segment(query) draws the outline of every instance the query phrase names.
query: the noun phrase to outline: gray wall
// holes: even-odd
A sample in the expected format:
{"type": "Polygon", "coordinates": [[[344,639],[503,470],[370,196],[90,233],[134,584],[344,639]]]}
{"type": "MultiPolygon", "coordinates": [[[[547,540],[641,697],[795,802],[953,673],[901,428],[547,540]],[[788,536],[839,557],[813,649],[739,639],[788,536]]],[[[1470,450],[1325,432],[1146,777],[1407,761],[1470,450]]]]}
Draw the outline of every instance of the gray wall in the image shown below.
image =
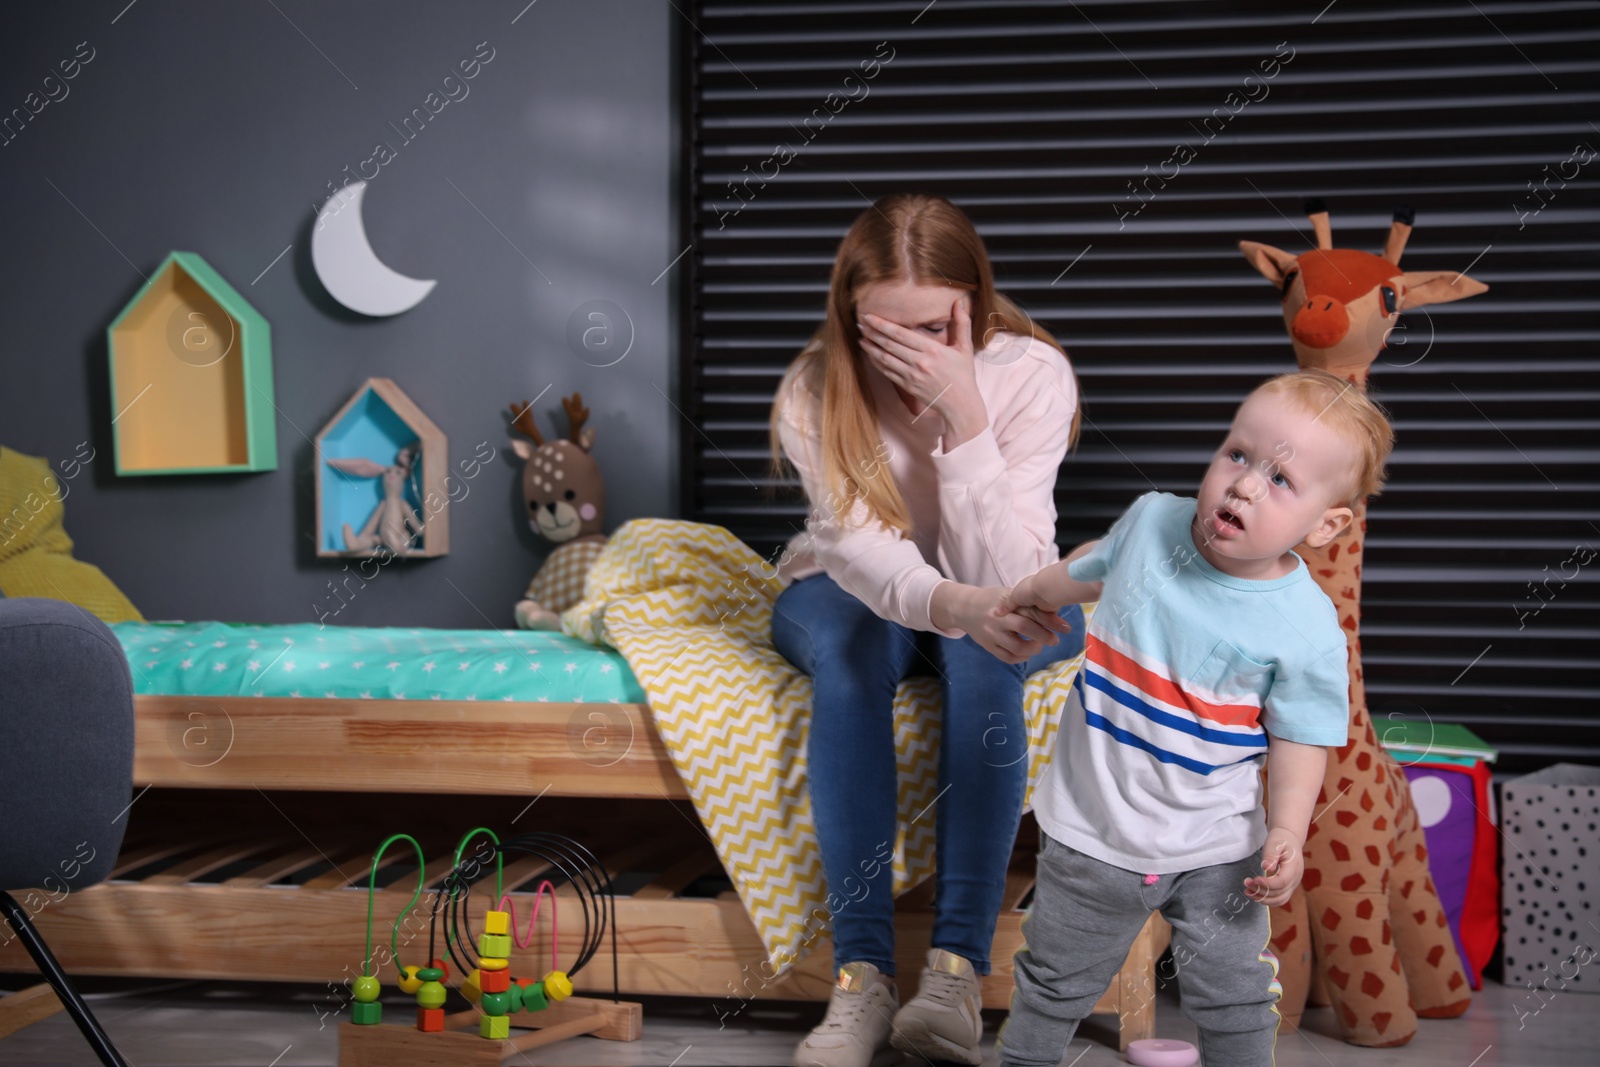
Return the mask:
{"type": "Polygon", "coordinates": [[[0,445],[59,462],[87,439],[98,455],[69,486],[65,521],[79,558],[101,566],[150,619],[306,622],[340,605],[326,585],[345,564],[313,557],[312,437],[367,376],[392,377],[448,435],[452,465],[488,441],[499,453],[450,510],[451,554],[438,559],[389,563],[330,623],[467,627],[511,626],[511,607],[548,549],[525,528],[514,459],[506,445],[506,403],[546,392],[535,410],[548,437],[563,394],[582,391],[609,483],[607,529],[630,517],[672,514],[679,424],[671,406],[674,270],[651,285],[676,254],[675,146],[671,6],[658,0],[555,0],[455,3],[275,0],[276,4],[107,0],[91,4],[11,5],[0,17],[0,113],[10,113],[86,40],[95,55],[0,153],[0,323],[0,445]],[[111,450],[106,327],[170,250],[197,251],[272,324],[279,469],[254,475],[116,477],[111,450]],[[366,192],[366,226],[378,255],[398,272],[439,281],[421,305],[392,319],[364,319],[333,304],[309,266],[312,212],[382,140],[397,151],[366,192]],[[581,303],[608,299],[629,313],[637,335],[626,359],[611,367],[590,366],[567,347],[567,318],[581,303]],[[409,143],[393,128],[483,42],[495,50],[462,99],[450,103],[409,143]]]}

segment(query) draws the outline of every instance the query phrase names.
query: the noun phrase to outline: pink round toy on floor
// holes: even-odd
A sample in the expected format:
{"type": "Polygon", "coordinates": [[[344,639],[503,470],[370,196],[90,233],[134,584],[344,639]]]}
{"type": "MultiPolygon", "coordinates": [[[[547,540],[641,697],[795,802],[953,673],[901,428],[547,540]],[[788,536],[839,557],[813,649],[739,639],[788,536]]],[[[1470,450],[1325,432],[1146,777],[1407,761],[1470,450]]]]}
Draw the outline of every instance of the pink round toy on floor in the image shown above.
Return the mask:
{"type": "Polygon", "coordinates": [[[1131,1042],[1125,1051],[1128,1062],[1136,1067],[1192,1067],[1199,1062],[1199,1053],[1195,1046],[1183,1041],[1164,1039],[1142,1039],[1131,1042]]]}

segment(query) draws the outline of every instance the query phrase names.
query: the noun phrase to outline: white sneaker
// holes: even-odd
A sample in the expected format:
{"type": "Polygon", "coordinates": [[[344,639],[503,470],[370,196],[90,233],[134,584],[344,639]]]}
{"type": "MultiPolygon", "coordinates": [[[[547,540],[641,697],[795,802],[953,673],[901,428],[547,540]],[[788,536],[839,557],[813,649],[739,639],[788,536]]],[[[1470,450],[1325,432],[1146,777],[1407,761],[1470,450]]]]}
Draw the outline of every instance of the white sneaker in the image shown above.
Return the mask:
{"type": "Polygon", "coordinates": [[[898,996],[893,986],[879,981],[880,972],[873,964],[854,961],[839,968],[825,1020],[797,1047],[793,1061],[795,1067],[883,1067],[901,1062],[901,1057],[887,1045],[891,1022],[898,1008],[898,996]]]}
{"type": "Polygon", "coordinates": [[[968,959],[942,949],[930,949],[922,974],[919,992],[894,1016],[891,1040],[892,1047],[923,1060],[944,1061],[975,1065],[982,1062],[980,1046],[983,1031],[981,981],[968,959]]]}

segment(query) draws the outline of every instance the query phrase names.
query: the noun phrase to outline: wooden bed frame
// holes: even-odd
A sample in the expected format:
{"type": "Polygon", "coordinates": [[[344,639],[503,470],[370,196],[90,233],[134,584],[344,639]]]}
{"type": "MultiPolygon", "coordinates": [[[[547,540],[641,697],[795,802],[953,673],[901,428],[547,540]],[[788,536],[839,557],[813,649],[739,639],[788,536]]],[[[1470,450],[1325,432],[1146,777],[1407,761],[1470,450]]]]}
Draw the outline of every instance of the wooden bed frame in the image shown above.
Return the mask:
{"type": "MultiPolygon", "coordinates": [[[[364,950],[368,874],[375,845],[391,832],[413,832],[426,848],[430,889],[445,872],[456,840],[474,826],[487,825],[503,836],[536,829],[568,833],[591,847],[618,881],[616,972],[622,993],[709,997],[718,1019],[753,999],[826,999],[831,982],[829,944],[822,943],[781,982],[762,979],[763,948],[692,809],[644,705],[138,696],[133,800],[126,839],[112,879],[92,888],[24,901],[70,973],[328,983],[327,1013],[337,1021],[349,995],[341,984],[357,973],[364,950]]],[[[1147,924],[1096,1011],[1119,1015],[1121,1045],[1154,1034],[1154,968],[1171,935],[1158,914],[1147,924]]],[[[1021,907],[1031,894],[1037,833],[1029,817],[1019,834],[994,943],[994,971],[984,983],[985,1007],[1006,1008],[1011,994],[1011,957],[1021,943],[1021,907]]],[[[897,900],[897,955],[902,983],[915,982],[932,931],[932,879],[897,900]]],[[[379,891],[379,921],[392,921],[415,888],[410,850],[391,849],[384,861],[396,880],[379,891]]],[[[610,941],[574,982],[582,992],[611,992],[613,962],[610,941]]],[[[543,867],[528,857],[506,865],[506,891],[528,889],[543,867]]],[[[0,947],[0,968],[32,970],[18,943],[0,947]]],[[[576,938],[583,920],[575,907],[559,913],[561,935],[576,938]]],[[[514,955],[513,967],[540,967],[531,951],[514,955]]]]}

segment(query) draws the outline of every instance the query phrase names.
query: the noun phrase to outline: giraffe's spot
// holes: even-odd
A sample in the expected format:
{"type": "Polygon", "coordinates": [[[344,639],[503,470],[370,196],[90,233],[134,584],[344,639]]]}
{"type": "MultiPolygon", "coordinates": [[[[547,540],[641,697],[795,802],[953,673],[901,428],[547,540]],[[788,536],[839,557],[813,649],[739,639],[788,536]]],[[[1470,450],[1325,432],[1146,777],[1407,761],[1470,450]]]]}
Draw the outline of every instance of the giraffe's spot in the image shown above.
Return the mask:
{"type": "Polygon", "coordinates": [[[1370,919],[1373,913],[1373,901],[1370,899],[1364,899],[1357,905],[1356,912],[1357,917],[1363,920],[1370,919]]]}
{"type": "Polygon", "coordinates": [[[1392,935],[1390,925],[1386,919],[1382,924],[1381,929],[1381,940],[1384,945],[1391,944],[1392,935]]]}
{"type": "MultiPolygon", "coordinates": [[[[1361,985],[1361,991],[1369,997],[1375,999],[1381,995],[1385,987],[1383,980],[1370,971],[1364,974],[1361,985]]],[[[1381,1013],[1384,1020],[1384,1025],[1387,1025],[1388,1013],[1381,1013]]],[[[1378,1026],[1379,1032],[1383,1033],[1383,1026],[1378,1026]]],[[[1374,1016],[1375,1024],[1379,1016],[1374,1016]]]]}
{"type": "Polygon", "coordinates": [[[1365,851],[1368,861],[1374,866],[1380,865],[1381,861],[1381,856],[1376,845],[1367,845],[1365,851]]]}
{"type": "Polygon", "coordinates": [[[1369,793],[1363,788],[1359,804],[1363,811],[1371,812],[1375,805],[1369,793]]]}
{"type": "Polygon", "coordinates": [[[1353,632],[1357,629],[1358,625],[1357,621],[1353,615],[1345,618],[1341,623],[1344,628],[1353,632]]]}
{"type": "Polygon", "coordinates": [[[1359,583],[1361,575],[1361,568],[1360,564],[1357,564],[1354,569],[1354,576],[1359,583]]]}
{"type": "Polygon", "coordinates": [[[1447,927],[1447,920],[1443,911],[1440,911],[1435,914],[1435,923],[1436,927],[1443,929],[1447,927]]]}
{"type": "Polygon", "coordinates": [[[1329,545],[1327,555],[1330,562],[1336,561],[1341,546],[1336,542],[1329,545]]]}
{"type": "Polygon", "coordinates": [[[1291,947],[1298,936],[1298,926],[1294,925],[1286,929],[1279,937],[1272,939],[1271,943],[1278,954],[1287,955],[1291,947]]]}
{"type": "Polygon", "coordinates": [[[1338,792],[1342,793],[1348,791],[1354,784],[1350,778],[1346,777],[1341,777],[1338,782],[1338,792]]]}
{"type": "Polygon", "coordinates": [[[1391,787],[1386,786],[1384,793],[1386,807],[1393,808],[1394,806],[1394,795],[1391,787]]]}
{"type": "Polygon", "coordinates": [[[1368,770],[1371,766],[1372,760],[1370,752],[1364,751],[1358,754],[1356,762],[1358,769],[1364,772],[1368,770]]]}
{"type": "Polygon", "coordinates": [[[1358,819],[1354,812],[1347,810],[1342,810],[1335,813],[1335,820],[1342,826],[1349,827],[1358,819]]]}
{"type": "Polygon", "coordinates": [[[1306,838],[1309,841],[1311,837],[1317,833],[1319,829],[1316,823],[1312,823],[1308,827],[1306,838]]]}
{"type": "Polygon", "coordinates": [[[1392,1020],[1392,1013],[1386,1012],[1380,1012],[1373,1015],[1373,1019],[1374,1027],[1380,1035],[1384,1034],[1388,1025],[1392,1020]]]}
{"type": "Polygon", "coordinates": [[[1358,956],[1371,954],[1373,949],[1369,941],[1363,937],[1359,936],[1352,938],[1349,946],[1352,954],[1358,956]]]}
{"type": "Polygon", "coordinates": [[[1387,828],[1387,818],[1381,815],[1376,817],[1373,823],[1373,829],[1380,831],[1385,831],[1387,828]]]}
{"type": "Polygon", "coordinates": [[[1322,876],[1319,870],[1312,868],[1307,868],[1304,873],[1302,879],[1302,888],[1308,892],[1313,891],[1320,887],[1322,876]]]}
{"type": "Polygon", "coordinates": [[[1334,840],[1329,843],[1329,848],[1337,861],[1342,862],[1348,862],[1350,857],[1349,848],[1342,841],[1334,840]]]}
{"type": "Polygon", "coordinates": [[[1375,774],[1375,782],[1381,784],[1385,782],[1386,778],[1386,771],[1381,763],[1376,767],[1375,774]]]}
{"type": "Polygon", "coordinates": [[[1348,554],[1353,555],[1360,553],[1362,550],[1361,542],[1357,541],[1352,541],[1348,547],[1348,554]]]}
{"type": "Polygon", "coordinates": [[[1353,873],[1341,880],[1340,885],[1341,889],[1347,892],[1354,892],[1361,888],[1365,883],[1366,879],[1361,873],[1353,873]]]}
{"type": "Polygon", "coordinates": [[[1336,929],[1341,921],[1341,917],[1332,907],[1325,909],[1321,919],[1321,923],[1325,929],[1332,930],[1336,929]]]}
{"type": "Polygon", "coordinates": [[[1431,948],[1427,954],[1426,959],[1430,966],[1437,968],[1444,954],[1444,946],[1441,944],[1437,944],[1431,948]]]}
{"type": "Polygon", "coordinates": [[[1327,978],[1342,990],[1347,989],[1350,975],[1336,966],[1330,965],[1327,969],[1327,978]]]}
{"type": "Polygon", "coordinates": [[[1394,953],[1391,958],[1391,969],[1396,975],[1401,974],[1402,970],[1400,958],[1398,953],[1394,953]]]}
{"type": "Polygon", "coordinates": [[[1345,1021],[1345,1024],[1348,1029],[1355,1029],[1358,1023],[1358,1019],[1354,1011],[1347,1005],[1341,1005],[1340,1008],[1345,1021]]]}
{"type": "Polygon", "coordinates": [[[1458,972],[1451,975],[1447,985],[1452,991],[1457,989],[1462,985],[1463,981],[1462,975],[1458,972]]]}
{"type": "Polygon", "coordinates": [[[1420,909],[1413,913],[1413,917],[1418,925],[1423,925],[1426,920],[1427,914],[1425,909],[1420,909]]]}
{"type": "Polygon", "coordinates": [[[1341,591],[1341,597],[1348,600],[1356,600],[1358,596],[1356,587],[1346,586],[1341,591]]]}

